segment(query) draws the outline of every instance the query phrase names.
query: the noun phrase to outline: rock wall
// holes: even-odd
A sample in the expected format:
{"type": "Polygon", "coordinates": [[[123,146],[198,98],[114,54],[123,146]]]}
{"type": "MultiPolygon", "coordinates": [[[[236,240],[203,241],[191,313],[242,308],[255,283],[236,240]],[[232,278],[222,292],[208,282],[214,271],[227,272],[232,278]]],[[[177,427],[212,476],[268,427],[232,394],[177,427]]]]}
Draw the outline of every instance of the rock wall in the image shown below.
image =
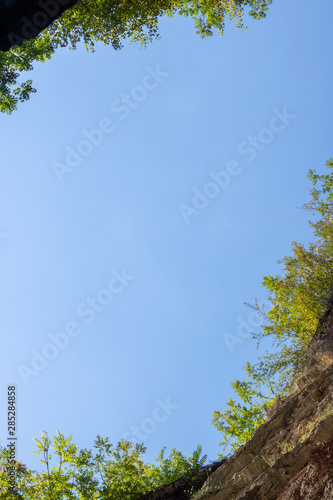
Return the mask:
{"type": "MultiPolygon", "coordinates": [[[[333,309],[321,321],[305,355],[306,365],[304,375],[293,384],[294,392],[284,400],[278,399],[268,414],[266,420],[254,433],[248,442],[240,448],[229,458],[205,467],[207,480],[198,478],[197,486],[203,485],[195,495],[194,499],[225,500],[333,500],[333,309]]],[[[139,500],[189,500],[193,495],[188,482],[183,478],[145,495],[139,500]]]]}

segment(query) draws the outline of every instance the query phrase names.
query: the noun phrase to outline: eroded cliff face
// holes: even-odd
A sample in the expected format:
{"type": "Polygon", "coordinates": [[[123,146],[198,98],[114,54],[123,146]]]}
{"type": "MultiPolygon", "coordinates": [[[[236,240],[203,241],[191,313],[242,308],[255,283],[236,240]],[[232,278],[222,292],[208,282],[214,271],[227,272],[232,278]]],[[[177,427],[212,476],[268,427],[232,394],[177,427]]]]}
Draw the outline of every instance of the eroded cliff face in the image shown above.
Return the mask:
{"type": "Polygon", "coordinates": [[[297,500],[301,499],[312,500],[333,500],[333,363],[310,382],[310,376],[301,383],[306,385],[284,400],[269,418],[256,430],[251,439],[226,461],[208,478],[201,491],[202,498],[209,496],[209,500],[297,500]]]}
{"type": "MultiPolygon", "coordinates": [[[[267,419],[254,433],[250,440],[229,458],[213,464],[207,468],[208,478],[199,491],[195,495],[195,499],[225,500],[333,500],[333,362],[327,368],[316,375],[307,375],[297,382],[295,392],[279,404],[267,419]]],[[[187,481],[181,479],[169,485],[165,486],[147,494],[139,500],[189,500],[192,496],[192,491],[187,481]]]]}
{"type": "MultiPolygon", "coordinates": [[[[294,383],[293,393],[284,400],[277,400],[266,420],[254,433],[248,442],[236,451],[231,457],[220,462],[216,462],[207,468],[208,477],[201,488],[193,497],[197,500],[203,499],[214,500],[333,500],[333,309],[321,321],[305,356],[306,363],[305,374],[294,383]]],[[[193,495],[191,489],[185,480],[181,479],[176,482],[149,493],[139,500],[189,500],[193,495]]]]}

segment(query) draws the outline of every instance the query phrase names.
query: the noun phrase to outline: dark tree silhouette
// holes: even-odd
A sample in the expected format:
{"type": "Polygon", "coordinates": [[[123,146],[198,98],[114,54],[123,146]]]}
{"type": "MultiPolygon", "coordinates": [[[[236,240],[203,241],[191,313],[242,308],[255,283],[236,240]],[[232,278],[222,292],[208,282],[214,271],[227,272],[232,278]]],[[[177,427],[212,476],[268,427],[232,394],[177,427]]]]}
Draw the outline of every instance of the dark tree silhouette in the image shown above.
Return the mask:
{"type": "Polygon", "coordinates": [[[20,45],[24,41],[35,37],[68,9],[77,3],[79,0],[0,0],[0,51],[8,51],[13,45],[20,45]]]}

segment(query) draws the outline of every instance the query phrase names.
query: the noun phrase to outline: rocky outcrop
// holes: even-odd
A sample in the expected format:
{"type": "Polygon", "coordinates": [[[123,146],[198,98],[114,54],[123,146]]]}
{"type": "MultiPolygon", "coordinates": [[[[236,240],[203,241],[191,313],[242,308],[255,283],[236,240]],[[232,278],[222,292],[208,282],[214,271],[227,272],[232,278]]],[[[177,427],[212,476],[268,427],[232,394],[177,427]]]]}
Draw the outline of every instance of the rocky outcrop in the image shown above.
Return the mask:
{"type": "MultiPolygon", "coordinates": [[[[195,499],[224,500],[333,500],[333,309],[322,318],[304,358],[305,366],[302,376],[295,380],[290,389],[294,392],[284,399],[278,397],[273,406],[267,414],[266,421],[256,429],[251,438],[229,458],[208,466],[206,475],[207,479],[204,483],[199,481],[196,488],[202,486],[194,495],[195,499]]],[[[140,500],[189,500],[194,494],[187,481],[183,478],[171,484],[144,495],[140,500]]]]}
{"type": "Polygon", "coordinates": [[[310,499],[331,500],[333,497],[333,438],[323,445],[318,447],[310,454],[308,466],[303,469],[293,480],[291,480],[287,488],[279,496],[277,500],[281,500],[310,499]]]}
{"type": "MultiPolygon", "coordinates": [[[[185,478],[181,478],[169,484],[160,487],[155,490],[148,493],[139,498],[141,500],[188,500],[192,496],[193,488],[193,479],[191,480],[185,478]]],[[[221,460],[208,465],[202,467],[199,475],[194,482],[195,482],[196,486],[195,490],[202,485],[210,474],[217,470],[226,460],[221,460]]]]}
{"type": "Polygon", "coordinates": [[[208,478],[201,491],[202,498],[208,495],[210,500],[305,500],[333,499],[333,363],[331,365],[310,381],[308,376],[306,385],[284,400],[275,411],[254,433],[248,442],[239,449],[208,478]]]}

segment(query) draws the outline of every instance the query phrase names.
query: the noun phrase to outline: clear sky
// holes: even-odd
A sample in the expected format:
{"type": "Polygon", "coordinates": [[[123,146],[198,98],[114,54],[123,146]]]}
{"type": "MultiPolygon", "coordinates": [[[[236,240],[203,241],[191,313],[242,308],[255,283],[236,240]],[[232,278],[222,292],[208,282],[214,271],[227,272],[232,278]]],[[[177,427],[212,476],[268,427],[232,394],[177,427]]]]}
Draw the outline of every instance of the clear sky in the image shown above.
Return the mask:
{"type": "Polygon", "coordinates": [[[114,445],[122,437],[147,444],[147,460],[153,461],[163,445],[191,454],[199,442],[211,461],[217,458],[221,436],[211,423],[213,410],[223,410],[233,393],[230,382],[243,376],[242,366],[258,356],[254,340],[239,337],[240,322],[256,322],[242,302],[266,299],[261,277],[279,272],[278,260],[289,253],[292,240],[307,243],[311,238],[307,215],[295,208],[308,200],[308,169],[324,172],[325,161],[332,156],[332,1],[323,0],[319,7],[309,0],[275,0],[265,21],[247,20],[248,30],[244,32],[229,25],[224,35],[201,40],[189,19],[166,19],[161,22],[161,39],[142,51],[130,43],[117,53],[110,47],[98,46],[95,54],[61,48],[50,62],[37,65],[31,76],[38,91],[11,116],[0,116],[1,138],[0,223],[1,357],[0,438],[5,445],[7,434],[6,392],[8,383],[18,384],[18,459],[41,471],[32,440],[43,429],[54,435],[57,428],[79,446],[92,448],[97,434],[108,436],[114,445]]]}

